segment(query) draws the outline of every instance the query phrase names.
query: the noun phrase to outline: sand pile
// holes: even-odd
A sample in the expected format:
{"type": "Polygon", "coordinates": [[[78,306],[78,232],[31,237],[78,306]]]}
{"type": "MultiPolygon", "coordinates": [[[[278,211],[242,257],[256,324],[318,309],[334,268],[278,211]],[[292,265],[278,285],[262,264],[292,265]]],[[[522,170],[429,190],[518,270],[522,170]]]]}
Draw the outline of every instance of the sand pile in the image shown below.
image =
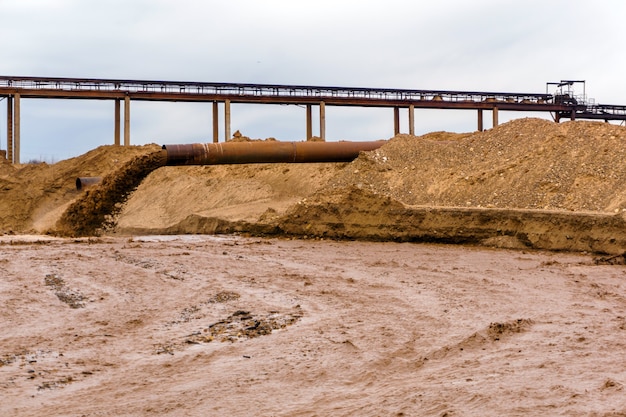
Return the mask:
{"type": "Polygon", "coordinates": [[[305,197],[313,194],[349,164],[343,163],[318,163],[314,164],[267,164],[163,167],[150,174],[129,198],[118,218],[117,230],[126,234],[165,233],[222,233],[248,230],[255,224],[269,225],[277,218],[305,197]]]}
{"type": "Polygon", "coordinates": [[[15,171],[15,167],[11,164],[10,164],[6,158],[1,155],[0,156],[0,178],[13,174],[15,171]]]}
{"type": "Polygon", "coordinates": [[[65,235],[76,236],[86,236],[98,234],[103,230],[111,229],[115,224],[115,219],[127,197],[141,182],[149,174],[156,169],[165,165],[167,158],[167,154],[160,150],[137,156],[113,173],[105,177],[99,185],[88,190],[67,208],[56,225],[57,232],[65,235]]]}
{"type": "Polygon", "coordinates": [[[233,133],[232,138],[228,141],[237,142],[246,142],[267,141],[276,141],[276,139],[272,137],[264,139],[254,139],[248,136],[244,135],[238,130],[233,133]]]}
{"type": "Polygon", "coordinates": [[[496,129],[474,134],[431,133],[417,138],[400,134],[379,150],[362,156],[329,185],[333,188],[355,185],[373,192],[386,195],[409,205],[470,207],[489,207],[612,212],[626,208],[626,128],[607,124],[577,121],[559,124],[539,119],[520,119],[500,126],[496,129]]]}
{"type": "MultiPolygon", "coordinates": [[[[519,119],[488,131],[469,134],[437,132],[418,137],[399,135],[377,151],[364,153],[351,164],[254,165],[207,167],[166,167],[151,174],[130,198],[119,219],[118,230],[125,233],[226,233],[236,231],[387,240],[425,239],[476,243],[492,238],[494,233],[515,237],[515,241],[504,243],[515,246],[558,245],[565,248],[567,241],[589,241],[589,218],[558,217],[555,212],[621,213],[626,204],[626,172],[620,169],[626,150],[626,131],[623,127],[593,122],[570,122],[559,124],[539,119],[519,119]],[[411,207],[456,208],[451,211],[417,211],[411,207]],[[430,230],[414,233],[415,224],[430,230]],[[572,231],[567,235],[555,233],[558,229],[572,231]],[[549,233],[557,241],[545,241],[549,233]],[[522,210],[534,210],[532,217],[522,210]],[[531,231],[520,228],[523,222],[531,231]]],[[[622,218],[593,220],[599,234],[621,225],[622,218]]],[[[601,236],[594,236],[586,246],[597,245],[601,236]]]]}
{"type": "Polygon", "coordinates": [[[122,167],[135,156],[159,149],[157,145],[127,147],[111,146],[102,146],[78,157],[64,160],[54,164],[26,164],[14,166],[4,162],[0,164],[0,233],[43,233],[52,228],[70,203],[81,195],[75,188],[76,177],[103,177],[122,167]]]}
{"type": "Polygon", "coordinates": [[[626,146],[626,128],[601,123],[569,122],[560,125],[537,119],[521,119],[486,132],[462,135],[439,132],[416,138],[400,134],[378,150],[362,155],[313,196],[292,207],[279,221],[281,231],[288,234],[338,238],[484,244],[505,247],[620,253],[626,248],[626,223],[624,219],[626,176],[621,168],[626,146]]]}
{"type": "MultiPolygon", "coordinates": [[[[145,147],[103,147],[81,157],[48,166],[44,164],[23,167],[0,178],[3,191],[2,228],[15,231],[42,230],[41,224],[53,225],[65,212],[56,230],[76,235],[98,234],[107,229],[121,234],[154,233],[218,233],[245,232],[259,234],[281,233],[327,237],[405,240],[434,240],[472,242],[510,236],[521,246],[581,249],[564,243],[569,240],[590,242],[580,247],[595,250],[611,241],[611,252],[622,245],[622,213],[626,208],[626,172],[622,167],[626,151],[626,128],[605,123],[577,121],[558,124],[539,119],[519,119],[487,131],[468,134],[437,132],[418,137],[400,134],[376,151],[363,153],[351,164],[268,164],[223,166],[161,167],[162,161],[145,156],[158,150],[156,145],[145,147]],[[100,187],[88,191],[82,198],[72,187],[76,176],[113,174],[100,187]],[[115,154],[115,161],[127,162],[137,155],[144,155],[141,163],[111,164],[115,154]],[[5,203],[12,199],[18,203],[19,209],[5,203]],[[36,219],[47,213],[46,222],[36,219]],[[553,241],[544,237],[553,234],[553,241]]],[[[252,140],[240,134],[233,140],[252,140]]]]}

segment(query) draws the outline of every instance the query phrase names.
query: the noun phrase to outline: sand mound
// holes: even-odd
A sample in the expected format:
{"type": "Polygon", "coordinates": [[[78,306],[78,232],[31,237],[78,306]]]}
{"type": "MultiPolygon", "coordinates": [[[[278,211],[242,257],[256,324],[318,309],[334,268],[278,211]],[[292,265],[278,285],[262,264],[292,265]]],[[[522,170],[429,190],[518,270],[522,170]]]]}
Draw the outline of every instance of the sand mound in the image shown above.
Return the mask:
{"type": "Polygon", "coordinates": [[[57,231],[62,234],[76,236],[85,236],[97,234],[103,229],[112,228],[115,223],[115,218],[127,196],[133,191],[146,176],[156,169],[165,165],[167,154],[160,150],[143,155],[137,156],[113,173],[106,176],[98,186],[89,190],[69,206],[56,225],[57,231]]]}
{"type": "Polygon", "coordinates": [[[626,128],[601,123],[571,122],[560,125],[537,119],[524,119],[512,122],[490,131],[468,135],[439,132],[419,137],[400,135],[378,150],[363,154],[314,195],[300,202],[277,222],[284,233],[334,238],[484,244],[489,246],[620,253],[626,246],[626,225],[624,218],[626,175],[620,168],[626,147],[626,128]]]}
{"type": "Polygon", "coordinates": [[[27,164],[15,166],[0,163],[0,232],[9,233],[45,232],[52,228],[69,203],[81,195],[75,188],[76,177],[103,177],[121,167],[135,156],[159,149],[158,145],[128,147],[112,146],[101,146],[83,155],[53,164],[27,164]]]}
{"type": "Polygon", "coordinates": [[[247,142],[268,141],[276,141],[276,139],[272,137],[264,139],[254,139],[244,135],[238,130],[232,135],[232,138],[228,141],[237,142],[247,142]]]}
{"type": "Polygon", "coordinates": [[[166,228],[178,223],[190,215],[221,218],[230,221],[264,221],[285,211],[285,207],[316,193],[310,200],[322,200],[333,194],[345,194],[341,189],[353,187],[367,190],[376,195],[386,196],[407,205],[439,207],[518,208],[615,213],[626,207],[626,171],[620,168],[626,152],[626,128],[601,123],[573,122],[558,124],[539,119],[520,119],[486,132],[467,134],[437,132],[418,137],[399,135],[377,151],[364,153],[351,164],[247,165],[216,167],[168,167],[153,173],[131,198],[122,213],[119,223],[121,228],[166,228]]]}
{"type": "Polygon", "coordinates": [[[600,123],[575,121],[559,124],[539,119],[519,119],[485,132],[461,135],[439,132],[418,137],[400,135],[378,150],[361,156],[350,169],[344,171],[330,186],[336,187],[355,184],[377,193],[383,194],[410,205],[472,207],[490,207],[612,212],[626,208],[626,172],[623,168],[626,154],[626,128],[600,123]]]}
{"type": "Polygon", "coordinates": [[[316,164],[273,164],[164,167],[152,173],[129,198],[118,219],[117,230],[126,233],[211,233],[228,231],[228,224],[242,221],[248,223],[270,223],[303,198],[314,193],[342,170],[347,164],[320,163],[316,164]],[[216,219],[208,222],[201,219],[216,219]]]}
{"type": "Polygon", "coordinates": [[[3,155],[0,155],[0,178],[11,175],[15,173],[15,167],[11,164],[8,161],[3,155]]]}
{"type": "MultiPolygon", "coordinates": [[[[6,203],[0,209],[3,229],[23,231],[42,223],[38,218],[43,211],[48,215],[45,224],[52,225],[64,213],[56,231],[76,235],[94,234],[114,225],[116,233],[217,233],[246,232],[255,234],[280,233],[326,237],[485,243],[511,247],[533,247],[570,250],[619,251],[625,241],[622,212],[626,211],[626,171],[621,169],[626,151],[626,128],[605,123],[576,121],[559,124],[539,119],[518,119],[488,131],[464,134],[436,132],[421,136],[398,135],[376,151],[363,153],[350,164],[258,164],[221,166],[163,167],[153,172],[163,161],[151,161],[150,153],[158,151],[156,146],[140,148],[103,147],[77,158],[49,166],[44,164],[21,167],[12,174],[0,176],[2,191],[19,203],[19,211],[6,203]],[[82,195],[72,189],[75,176],[112,174],[109,179],[82,195]],[[144,157],[125,166],[136,154],[144,157]],[[110,164],[114,154],[121,163],[110,164]]],[[[240,134],[235,140],[253,140],[240,134]]]]}

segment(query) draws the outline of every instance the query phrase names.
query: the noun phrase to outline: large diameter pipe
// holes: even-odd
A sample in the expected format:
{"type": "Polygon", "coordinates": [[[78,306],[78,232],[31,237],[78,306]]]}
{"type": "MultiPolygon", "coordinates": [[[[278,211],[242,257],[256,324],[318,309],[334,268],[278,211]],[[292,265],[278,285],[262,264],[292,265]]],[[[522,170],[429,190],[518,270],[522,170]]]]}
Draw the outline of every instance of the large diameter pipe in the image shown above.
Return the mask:
{"type": "Polygon", "coordinates": [[[165,145],[161,147],[167,152],[167,165],[205,165],[228,164],[275,163],[303,163],[326,162],[348,162],[354,160],[361,151],[369,151],[377,149],[388,141],[383,140],[378,141],[360,142],[345,141],[341,142],[280,142],[276,141],[260,142],[233,142],[178,145],[165,145]]]}

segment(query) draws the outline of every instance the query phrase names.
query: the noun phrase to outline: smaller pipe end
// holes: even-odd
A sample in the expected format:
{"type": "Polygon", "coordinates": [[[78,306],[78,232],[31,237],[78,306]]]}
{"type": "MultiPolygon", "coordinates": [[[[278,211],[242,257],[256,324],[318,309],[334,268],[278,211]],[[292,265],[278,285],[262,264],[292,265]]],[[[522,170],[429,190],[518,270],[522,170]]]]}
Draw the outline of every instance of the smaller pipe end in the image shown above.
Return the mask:
{"type": "Polygon", "coordinates": [[[85,188],[93,186],[101,182],[101,177],[77,177],[76,180],[75,185],[76,183],[76,189],[80,191],[81,190],[85,188]]]}

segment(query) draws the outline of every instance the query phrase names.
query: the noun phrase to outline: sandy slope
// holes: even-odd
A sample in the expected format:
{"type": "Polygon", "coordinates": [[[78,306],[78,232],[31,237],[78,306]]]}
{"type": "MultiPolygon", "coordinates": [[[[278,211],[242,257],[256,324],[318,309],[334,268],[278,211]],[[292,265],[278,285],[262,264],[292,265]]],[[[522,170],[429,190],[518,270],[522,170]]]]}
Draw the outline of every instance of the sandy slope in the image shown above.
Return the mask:
{"type": "Polygon", "coordinates": [[[345,167],[345,163],[320,163],[316,164],[262,164],[250,165],[161,167],[148,176],[129,198],[117,223],[118,229],[145,228],[163,228],[178,224],[191,214],[207,217],[215,217],[232,221],[244,220],[250,222],[255,222],[265,214],[271,216],[277,213],[282,213],[306,196],[310,195],[325,185],[328,181],[345,167]]]}

